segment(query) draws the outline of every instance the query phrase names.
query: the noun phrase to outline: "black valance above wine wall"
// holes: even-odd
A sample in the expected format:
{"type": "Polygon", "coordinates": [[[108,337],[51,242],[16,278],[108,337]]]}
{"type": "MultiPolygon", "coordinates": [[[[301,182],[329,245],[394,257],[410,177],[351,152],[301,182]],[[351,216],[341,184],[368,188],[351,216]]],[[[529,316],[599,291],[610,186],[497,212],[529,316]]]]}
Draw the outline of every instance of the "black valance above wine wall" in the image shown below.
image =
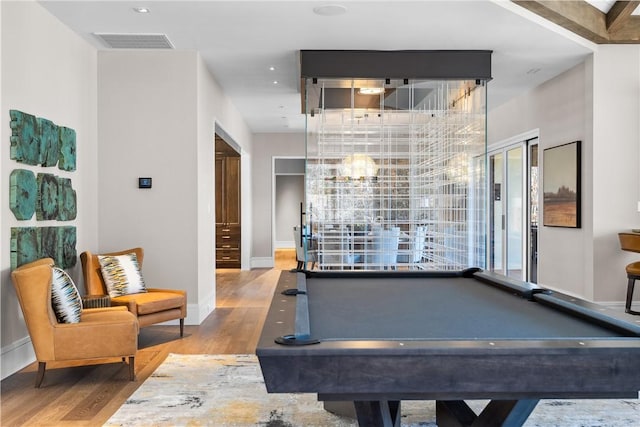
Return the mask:
{"type": "Polygon", "coordinates": [[[49,257],[53,258],[58,266],[65,268],[73,267],[77,261],[76,243],[77,239],[76,227],[72,225],[56,225],[55,222],[73,222],[77,216],[77,196],[73,186],[71,177],[76,169],[76,133],[74,129],[58,125],[49,120],[16,110],[10,110],[11,143],[10,156],[19,166],[10,173],[10,209],[18,221],[29,222],[24,226],[11,228],[11,269],[40,258],[49,257]],[[55,173],[53,167],[60,171],[55,173]]]}

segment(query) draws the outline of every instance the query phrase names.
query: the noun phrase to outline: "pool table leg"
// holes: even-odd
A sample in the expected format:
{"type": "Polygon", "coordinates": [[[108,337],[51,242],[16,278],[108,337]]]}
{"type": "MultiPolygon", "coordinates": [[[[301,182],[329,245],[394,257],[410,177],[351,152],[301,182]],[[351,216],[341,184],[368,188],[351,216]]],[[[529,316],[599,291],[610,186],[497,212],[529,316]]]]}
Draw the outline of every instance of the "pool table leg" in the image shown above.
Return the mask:
{"type": "Polygon", "coordinates": [[[436,419],[438,427],[465,427],[469,426],[478,427],[503,426],[514,427],[523,425],[539,401],[533,398],[532,400],[492,400],[483,410],[479,415],[476,415],[470,407],[463,401],[436,401],[436,419]]]}
{"type": "Polygon", "coordinates": [[[401,427],[401,414],[400,401],[355,401],[354,403],[359,427],[360,426],[375,427],[401,427]]]}

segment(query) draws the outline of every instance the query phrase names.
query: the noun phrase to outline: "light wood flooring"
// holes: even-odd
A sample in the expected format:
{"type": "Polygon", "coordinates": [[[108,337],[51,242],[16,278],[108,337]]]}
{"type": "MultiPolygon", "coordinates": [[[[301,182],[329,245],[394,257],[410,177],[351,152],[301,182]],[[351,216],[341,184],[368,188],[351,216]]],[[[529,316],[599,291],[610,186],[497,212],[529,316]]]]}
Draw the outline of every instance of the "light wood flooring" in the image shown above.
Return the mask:
{"type": "Polygon", "coordinates": [[[235,354],[254,353],[270,301],[281,272],[296,266],[294,249],[276,251],[275,268],[244,271],[233,269],[216,270],[217,308],[200,326],[185,326],[185,336],[180,340],[178,326],[153,326],[141,329],[139,337],[139,349],[135,361],[136,381],[128,381],[128,367],[117,359],[114,363],[72,367],[68,364],[49,364],[42,387],[37,390],[34,385],[37,368],[36,362],[1,381],[0,408],[0,425],[4,427],[23,426],[102,426],[162,362],[169,353],[192,354],[235,354]]]}

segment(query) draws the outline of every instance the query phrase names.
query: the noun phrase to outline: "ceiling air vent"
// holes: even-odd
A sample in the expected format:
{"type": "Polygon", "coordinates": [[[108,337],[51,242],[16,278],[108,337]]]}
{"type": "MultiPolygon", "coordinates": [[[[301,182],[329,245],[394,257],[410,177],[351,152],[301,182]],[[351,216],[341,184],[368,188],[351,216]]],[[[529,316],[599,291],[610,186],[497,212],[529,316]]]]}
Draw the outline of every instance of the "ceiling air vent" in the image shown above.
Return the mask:
{"type": "Polygon", "coordinates": [[[120,34],[98,33],[94,33],[107,47],[117,49],[173,49],[173,46],[165,34],[120,34]]]}

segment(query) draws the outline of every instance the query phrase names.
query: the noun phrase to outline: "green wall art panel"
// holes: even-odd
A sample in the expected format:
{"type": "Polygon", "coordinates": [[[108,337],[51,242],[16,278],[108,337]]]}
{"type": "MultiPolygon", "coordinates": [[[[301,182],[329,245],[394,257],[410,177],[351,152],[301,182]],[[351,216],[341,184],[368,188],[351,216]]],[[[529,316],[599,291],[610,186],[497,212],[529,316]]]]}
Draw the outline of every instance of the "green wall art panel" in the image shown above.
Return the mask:
{"type": "Polygon", "coordinates": [[[76,227],[70,226],[62,227],[17,227],[11,228],[11,268],[12,270],[26,263],[42,258],[50,257],[54,259],[56,265],[62,268],[70,268],[76,265],[77,261],[77,252],[76,248],[77,238],[77,234],[76,227]]]}
{"type": "MultiPolygon", "coordinates": [[[[16,212],[20,196],[26,197],[29,189],[34,188],[33,194],[29,193],[29,196],[33,197],[32,203],[38,221],[52,220],[63,221],[70,221],[76,219],[77,215],[77,194],[72,185],[72,180],[69,178],[58,177],[52,174],[38,173],[36,178],[30,171],[24,171],[19,175],[26,177],[25,181],[29,180],[26,185],[21,185],[27,190],[23,190],[19,185],[14,192],[14,180],[13,173],[23,170],[17,170],[12,173],[11,186],[11,206],[12,210],[18,219],[30,219],[34,212],[30,215],[27,207],[19,214],[25,218],[19,218],[16,212]],[[13,208],[14,202],[14,197],[16,200],[16,209],[13,208]],[[29,174],[33,175],[29,179],[29,174]]],[[[23,182],[17,176],[15,182],[23,182]]],[[[26,201],[22,204],[27,205],[26,201]]]]}
{"type": "Polygon", "coordinates": [[[10,262],[12,270],[26,263],[39,259],[40,255],[40,241],[37,227],[16,227],[11,229],[10,254],[10,262]]]}
{"type": "Polygon", "coordinates": [[[59,227],[58,239],[59,249],[58,253],[60,258],[56,258],[57,264],[64,268],[70,268],[76,265],[77,259],[77,249],[76,251],[77,236],[76,227],[72,226],[59,227]]]}
{"type": "Polygon", "coordinates": [[[58,168],[67,171],[76,171],[76,134],[75,130],[67,127],[59,126],[59,155],[58,168]]]}
{"type": "Polygon", "coordinates": [[[77,199],[76,192],[72,187],[71,179],[58,177],[58,221],[68,221],[76,219],[77,213],[77,199]]]}
{"type": "Polygon", "coordinates": [[[38,138],[38,129],[36,117],[32,115],[15,110],[10,110],[10,125],[12,132],[10,139],[11,146],[10,151],[10,158],[19,162],[31,165],[37,165],[40,161],[40,142],[38,138]]]}
{"type": "Polygon", "coordinates": [[[30,220],[35,212],[37,196],[37,180],[35,174],[29,170],[19,169],[14,169],[10,175],[10,208],[17,220],[30,220]]]}
{"type": "MultiPolygon", "coordinates": [[[[12,133],[10,139],[10,158],[18,162],[34,166],[53,167],[57,165],[60,170],[71,172],[76,170],[76,133],[74,129],[56,125],[52,121],[16,110],[10,110],[10,125],[12,133]]],[[[25,169],[14,169],[10,175],[10,208],[17,220],[31,220],[35,214],[37,221],[71,221],[77,219],[77,194],[72,185],[72,179],[48,173],[38,173],[25,169]]],[[[77,264],[77,230],[75,226],[50,227],[29,227],[11,227],[10,240],[10,264],[12,269],[29,262],[46,257],[52,257],[60,268],[70,268],[77,264]]]]}
{"type": "Polygon", "coordinates": [[[70,226],[68,227],[42,227],[39,229],[40,239],[40,258],[44,258],[49,257],[54,259],[56,265],[62,268],[69,268],[75,266],[77,260],[76,243],[77,239],[76,234],[76,227],[70,226]]]}
{"type": "Polygon", "coordinates": [[[41,165],[45,167],[52,167],[57,165],[59,169],[67,171],[76,171],[76,133],[74,129],[58,125],[50,120],[42,118],[17,110],[10,110],[10,126],[12,130],[10,154],[10,158],[19,162],[31,165],[41,165]]]}
{"type": "Polygon", "coordinates": [[[57,166],[59,155],[59,137],[58,126],[51,121],[43,118],[38,117],[37,119],[39,140],[40,140],[40,164],[45,167],[57,166]]]}
{"type": "Polygon", "coordinates": [[[38,195],[36,205],[36,217],[38,221],[47,220],[56,220],[58,217],[59,208],[58,201],[58,181],[55,175],[51,174],[37,173],[37,179],[38,195]]]}
{"type": "Polygon", "coordinates": [[[40,227],[38,230],[39,234],[40,244],[40,258],[44,258],[49,257],[54,259],[57,265],[59,265],[58,261],[61,257],[60,253],[59,236],[59,227],[40,227]]]}

